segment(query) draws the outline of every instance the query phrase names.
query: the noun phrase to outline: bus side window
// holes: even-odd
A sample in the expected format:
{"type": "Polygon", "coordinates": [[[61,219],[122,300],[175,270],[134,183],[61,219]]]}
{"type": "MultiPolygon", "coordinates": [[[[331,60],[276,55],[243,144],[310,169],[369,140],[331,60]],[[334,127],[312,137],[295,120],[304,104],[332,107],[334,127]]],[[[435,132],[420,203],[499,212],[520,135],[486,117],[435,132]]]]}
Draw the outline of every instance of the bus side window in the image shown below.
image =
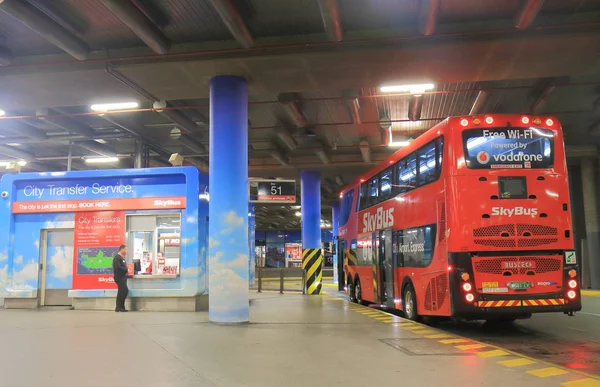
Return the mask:
{"type": "Polygon", "coordinates": [[[392,185],[393,167],[389,167],[381,173],[380,192],[379,196],[381,201],[386,200],[390,198],[392,193],[392,185]]]}
{"type": "Polygon", "coordinates": [[[403,256],[401,252],[400,254],[399,247],[400,242],[401,244],[402,236],[402,231],[394,231],[393,233],[392,244],[393,256],[393,263],[394,267],[402,267],[404,266],[403,261],[403,256]]]}
{"type": "Polygon", "coordinates": [[[417,178],[416,160],[416,156],[414,153],[410,155],[399,161],[397,169],[397,179],[398,193],[404,193],[416,188],[417,178]]]}
{"type": "Polygon", "coordinates": [[[360,187],[360,196],[358,201],[359,205],[359,210],[361,210],[367,207],[368,206],[367,201],[368,195],[367,197],[367,192],[368,186],[367,188],[367,183],[363,183],[360,187]]]}
{"type": "Polygon", "coordinates": [[[436,143],[437,142],[433,141],[421,147],[418,151],[419,173],[419,187],[431,183],[437,179],[436,172],[437,168],[436,166],[437,162],[436,157],[436,143]]]}
{"type": "Polygon", "coordinates": [[[369,181],[368,190],[368,206],[370,206],[374,205],[378,203],[379,189],[379,178],[380,177],[376,176],[369,181]]]}
{"type": "Polygon", "coordinates": [[[440,178],[442,168],[443,156],[443,151],[444,141],[443,137],[441,137],[436,140],[436,157],[437,161],[436,166],[436,180],[440,178]]]}

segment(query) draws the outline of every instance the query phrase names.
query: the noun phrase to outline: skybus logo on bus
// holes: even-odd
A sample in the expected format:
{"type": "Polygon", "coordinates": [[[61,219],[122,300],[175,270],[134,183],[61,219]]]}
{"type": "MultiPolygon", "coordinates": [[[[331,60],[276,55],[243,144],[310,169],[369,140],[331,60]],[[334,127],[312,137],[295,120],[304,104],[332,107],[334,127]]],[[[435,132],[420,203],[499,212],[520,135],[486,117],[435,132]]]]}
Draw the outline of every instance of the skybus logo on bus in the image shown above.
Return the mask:
{"type": "Polygon", "coordinates": [[[394,213],[394,208],[387,209],[378,208],[375,214],[364,213],[363,218],[363,228],[362,233],[369,232],[393,226],[394,220],[393,211],[394,213]]]}
{"type": "Polygon", "coordinates": [[[512,208],[496,207],[492,207],[492,211],[491,216],[505,216],[509,217],[516,216],[534,216],[538,214],[538,208],[528,208],[520,206],[512,208]]]}

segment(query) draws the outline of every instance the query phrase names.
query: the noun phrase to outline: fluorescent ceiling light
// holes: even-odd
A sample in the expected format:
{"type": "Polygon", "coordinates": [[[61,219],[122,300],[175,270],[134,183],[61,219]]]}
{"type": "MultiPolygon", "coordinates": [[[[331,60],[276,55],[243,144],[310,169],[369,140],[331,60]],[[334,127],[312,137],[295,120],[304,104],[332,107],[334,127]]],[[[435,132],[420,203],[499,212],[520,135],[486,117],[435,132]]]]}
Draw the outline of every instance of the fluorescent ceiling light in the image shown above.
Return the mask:
{"type": "Polygon", "coordinates": [[[18,147],[22,145],[19,143],[8,143],[5,145],[16,147],[18,147]]]}
{"type": "Polygon", "coordinates": [[[422,94],[426,91],[433,89],[436,85],[429,83],[425,84],[416,84],[396,85],[384,86],[380,88],[381,92],[387,92],[391,93],[396,92],[407,92],[411,94],[417,95],[422,94]]]}
{"type": "Polygon", "coordinates": [[[104,163],[114,163],[119,161],[120,160],[116,157],[102,157],[98,158],[89,158],[85,159],[85,162],[89,164],[104,163]]]}
{"type": "Polygon", "coordinates": [[[104,112],[117,110],[130,109],[134,109],[139,107],[139,104],[136,102],[123,102],[119,103],[96,104],[90,106],[91,110],[99,112],[104,112]]]}
{"type": "Polygon", "coordinates": [[[410,143],[410,141],[399,141],[397,142],[392,142],[388,143],[388,146],[391,147],[404,147],[409,145],[410,143]]]}
{"type": "Polygon", "coordinates": [[[295,213],[296,216],[300,217],[302,215],[301,212],[297,211],[295,213]]]}
{"type": "Polygon", "coordinates": [[[5,116],[6,114],[6,112],[5,111],[0,109],[0,116],[5,116]]]}
{"type": "Polygon", "coordinates": [[[95,139],[95,141],[101,144],[107,144],[107,141],[103,139],[95,139]]]}
{"type": "MultiPolygon", "coordinates": [[[[6,167],[13,162],[6,161],[0,161],[0,167],[6,167]]],[[[26,165],[27,163],[26,161],[20,160],[22,161],[18,161],[17,164],[22,167],[26,165]]]]}

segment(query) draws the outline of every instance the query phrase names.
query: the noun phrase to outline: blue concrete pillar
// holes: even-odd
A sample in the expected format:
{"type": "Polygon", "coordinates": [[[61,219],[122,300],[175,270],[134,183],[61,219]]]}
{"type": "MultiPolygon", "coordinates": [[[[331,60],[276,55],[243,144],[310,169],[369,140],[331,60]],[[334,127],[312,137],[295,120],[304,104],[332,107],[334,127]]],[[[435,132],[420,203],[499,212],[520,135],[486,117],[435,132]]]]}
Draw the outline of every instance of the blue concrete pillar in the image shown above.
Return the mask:
{"type": "Polygon", "coordinates": [[[250,202],[248,215],[249,225],[248,224],[249,229],[249,284],[254,286],[255,276],[256,261],[255,254],[255,207],[253,203],[250,202]]]}
{"type": "Polygon", "coordinates": [[[249,255],[248,228],[248,108],[247,82],[244,78],[236,76],[216,76],[210,80],[209,181],[210,198],[209,211],[209,321],[220,323],[234,323],[247,322],[249,318],[249,296],[248,267],[249,255]]]}
{"type": "Polygon", "coordinates": [[[338,231],[339,219],[340,203],[336,202],[332,204],[332,232],[333,236],[332,240],[333,246],[332,245],[333,251],[333,280],[336,285],[338,282],[338,243],[337,239],[338,231]]]}
{"type": "Polygon", "coordinates": [[[301,207],[302,229],[303,259],[303,267],[306,272],[306,277],[307,281],[306,286],[307,294],[320,294],[322,287],[322,267],[323,259],[321,245],[321,220],[320,175],[318,171],[301,171],[301,207]]]}

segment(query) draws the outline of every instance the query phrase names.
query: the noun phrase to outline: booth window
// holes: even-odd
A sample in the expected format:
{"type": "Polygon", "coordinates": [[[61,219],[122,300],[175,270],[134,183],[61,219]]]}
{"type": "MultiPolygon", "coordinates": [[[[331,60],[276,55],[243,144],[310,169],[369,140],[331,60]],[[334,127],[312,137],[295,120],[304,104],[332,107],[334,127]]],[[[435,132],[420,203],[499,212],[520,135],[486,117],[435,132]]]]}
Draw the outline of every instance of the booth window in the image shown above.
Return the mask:
{"type": "Polygon", "coordinates": [[[180,254],[181,218],[180,214],[162,214],[158,215],[127,215],[127,244],[129,252],[128,261],[134,265],[134,274],[147,276],[158,275],[178,275],[180,268],[180,254]]]}

